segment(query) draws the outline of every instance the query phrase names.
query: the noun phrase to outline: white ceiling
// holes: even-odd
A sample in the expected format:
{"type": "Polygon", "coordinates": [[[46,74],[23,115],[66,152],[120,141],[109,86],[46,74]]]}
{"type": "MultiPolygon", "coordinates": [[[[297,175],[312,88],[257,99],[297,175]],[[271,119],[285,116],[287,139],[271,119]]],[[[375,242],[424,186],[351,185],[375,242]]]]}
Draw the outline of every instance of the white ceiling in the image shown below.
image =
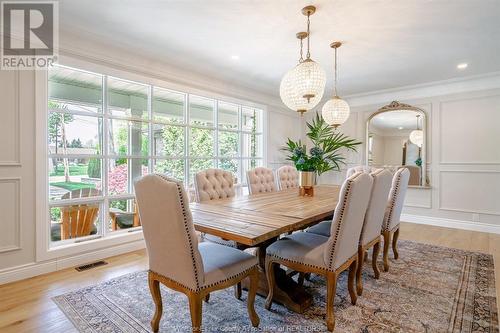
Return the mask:
{"type": "Polygon", "coordinates": [[[146,0],[60,0],[60,29],[63,34],[65,30],[80,32],[119,46],[129,46],[132,52],[213,77],[269,94],[278,95],[280,79],[287,70],[294,66],[298,57],[298,43],[294,34],[305,29],[305,17],[299,12],[304,5],[315,4],[319,10],[311,17],[312,37],[312,56],[327,72],[330,87],[332,79],[333,54],[328,45],[334,40],[342,40],[345,44],[340,50],[339,94],[345,95],[500,71],[500,0],[318,0],[313,2],[294,0],[219,0],[215,1],[199,0],[174,1],[146,0]],[[470,64],[466,70],[457,70],[456,65],[463,62],[470,64]],[[238,55],[240,60],[232,60],[230,55],[238,55]]]}

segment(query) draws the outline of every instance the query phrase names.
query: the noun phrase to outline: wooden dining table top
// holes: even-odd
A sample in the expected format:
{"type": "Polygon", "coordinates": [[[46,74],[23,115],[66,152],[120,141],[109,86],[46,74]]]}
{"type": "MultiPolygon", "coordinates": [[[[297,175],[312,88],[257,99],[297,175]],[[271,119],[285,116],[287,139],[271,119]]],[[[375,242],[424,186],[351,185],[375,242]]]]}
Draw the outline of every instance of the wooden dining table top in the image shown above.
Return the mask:
{"type": "Polygon", "coordinates": [[[201,203],[191,203],[190,206],[193,217],[194,226],[197,231],[221,237],[248,246],[254,246],[288,232],[299,230],[316,223],[332,215],[338,200],[340,187],[333,185],[322,185],[314,187],[314,196],[299,196],[298,188],[275,192],[250,195],[225,199],[208,201],[201,203]]]}

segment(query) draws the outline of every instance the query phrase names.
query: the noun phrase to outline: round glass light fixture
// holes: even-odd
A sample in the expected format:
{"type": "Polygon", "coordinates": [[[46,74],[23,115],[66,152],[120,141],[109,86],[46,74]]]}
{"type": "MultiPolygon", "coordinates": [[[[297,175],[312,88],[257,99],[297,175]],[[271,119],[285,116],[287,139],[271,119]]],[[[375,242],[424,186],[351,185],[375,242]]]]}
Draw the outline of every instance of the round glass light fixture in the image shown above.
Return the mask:
{"type": "Polygon", "coordinates": [[[419,119],[420,115],[416,115],[417,123],[417,128],[410,133],[409,138],[409,139],[411,142],[419,147],[422,147],[424,137],[423,132],[424,131],[420,129],[419,124],[419,119]]]}
{"type": "Polygon", "coordinates": [[[334,42],[330,45],[334,50],[334,88],[333,97],[324,104],[322,110],[322,117],[327,123],[335,128],[346,122],[350,115],[350,108],[347,102],[339,97],[337,94],[337,49],[343,44],[340,42],[334,42]]]}
{"type": "Polygon", "coordinates": [[[300,56],[298,65],[284,75],[280,85],[280,96],[285,105],[293,110],[300,112],[302,114],[318,105],[323,96],[326,83],[326,75],[324,71],[316,62],[311,59],[310,50],[310,15],[314,14],[317,9],[313,6],[307,6],[302,9],[302,13],[307,17],[307,32],[300,32],[295,35],[300,39],[300,56]],[[303,58],[303,40],[307,37],[307,48],[306,59],[303,58]]]}
{"type": "Polygon", "coordinates": [[[322,109],[322,116],[325,121],[332,126],[337,127],[342,124],[346,122],[350,115],[350,108],[347,102],[339,97],[335,96],[329,100],[325,103],[322,109]]]}
{"type": "Polygon", "coordinates": [[[423,141],[423,131],[421,130],[413,130],[410,134],[409,138],[411,142],[418,146],[418,147],[422,147],[423,141]]]}
{"type": "Polygon", "coordinates": [[[309,110],[315,107],[319,102],[323,96],[326,83],[326,73],[316,62],[309,58],[308,58],[293,69],[291,74],[292,76],[293,83],[298,95],[306,99],[309,104],[309,110]]]}
{"type": "Polygon", "coordinates": [[[294,80],[292,74],[293,69],[286,73],[281,82],[280,87],[280,96],[282,101],[288,108],[298,112],[302,114],[307,111],[308,111],[309,107],[307,100],[299,95],[296,90],[294,84],[294,80]]]}

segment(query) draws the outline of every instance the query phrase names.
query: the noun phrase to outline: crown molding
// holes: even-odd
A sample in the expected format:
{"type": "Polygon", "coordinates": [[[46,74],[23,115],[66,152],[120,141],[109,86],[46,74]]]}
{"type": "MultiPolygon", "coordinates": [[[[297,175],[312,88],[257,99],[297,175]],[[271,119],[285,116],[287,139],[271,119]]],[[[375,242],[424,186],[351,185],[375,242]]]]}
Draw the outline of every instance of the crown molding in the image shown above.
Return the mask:
{"type": "Polygon", "coordinates": [[[492,72],[490,73],[476,75],[460,78],[456,78],[400,87],[350,95],[345,96],[351,107],[357,107],[378,104],[386,104],[391,101],[396,100],[412,100],[447,95],[469,92],[487,90],[500,88],[500,72],[492,72]]]}

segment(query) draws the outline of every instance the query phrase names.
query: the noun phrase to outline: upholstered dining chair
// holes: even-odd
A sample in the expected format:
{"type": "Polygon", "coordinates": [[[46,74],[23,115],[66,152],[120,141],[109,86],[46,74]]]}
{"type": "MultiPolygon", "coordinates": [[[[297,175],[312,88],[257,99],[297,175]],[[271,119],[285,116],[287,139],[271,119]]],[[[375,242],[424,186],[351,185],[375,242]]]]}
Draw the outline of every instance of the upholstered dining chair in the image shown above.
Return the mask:
{"type": "Polygon", "coordinates": [[[279,168],[276,173],[277,175],[278,184],[278,188],[280,191],[292,188],[297,188],[299,185],[298,180],[299,178],[298,173],[296,168],[292,166],[287,165],[279,168]]]}
{"type": "Polygon", "coordinates": [[[341,189],[337,206],[335,210],[331,231],[332,236],[328,237],[306,232],[298,232],[281,239],[269,246],[266,251],[266,274],[268,279],[269,291],[265,306],[268,311],[271,307],[275,285],[274,272],[274,265],[277,264],[286,266],[293,270],[304,273],[315,273],[327,277],[326,324],[329,331],[333,331],[335,324],[334,309],[333,309],[337,278],[340,273],[349,268],[348,287],[352,305],[356,304],[357,297],[354,285],[358,256],[358,243],[366,210],[369,202],[373,178],[367,173],[356,173],[345,181],[341,189]]]}
{"type": "Polygon", "coordinates": [[[251,170],[247,171],[247,182],[248,186],[249,194],[256,194],[260,193],[273,192],[277,191],[277,187],[275,182],[274,175],[273,171],[271,169],[263,167],[258,167],[251,170]]]}
{"type": "MultiPolygon", "coordinates": [[[[218,169],[209,169],[196,173],[194,180],[195,196],[196,202],[205,202],[235,197],[236,194],[234,186],[234,177],[231,172],[218,169]]],[[[224,240],[219,237],[207,234],[202,234],[202,239],[205,240],[232,247],[236,247],[235,242],[224,240]]]]}
{"type": "Polygon", "coordinates": [[[360,165],[358,166],[352,167],[347,170],[346,175],[346,179],[353,175],[354,173],[359,172],[370,173],[376,169],[370,166],[360,165]]]}
{"type": "MultiPolygon", "coordinates": [[[[362,272],[365,255],[369,249],[373,247],[372,260],[372,266],[374,273],[375,279],[379,279],[380,273],[377,263],[380,249],[381,236],[380,235],[380,228],[384,221],[384,216],[387,205],[387,199],[391,188],[392,174],[390,171],[383,169],[375,169],[370,174],[373,178],[373,184],[371,192],[369,204],[365,215],[362,229],[359,240],[358,249],[358,267],[356,277],[357,295],[362,295],[363,288],[362,277],[362,272]]],[[[308,232],[330,237],[331,221],[324,221],[306,230],[308,232]]]]}
{"type": "Polygon", "coordinates": [[[150,290],[155,304],[155,313],[151,323],[153,331],[157,333],[162,313],[162,303],[160,289],[160,282],[172,290],[182,292],[188,296],[193,332],[201,332],[202,316],[202,301],[209,292],[226,288],[240,282],[246,278],[250,278],[250,284],[247,302],[248,313],[253,326],[257,327],[259,323],[259,318],[254,309],[254,303],[258,282],[258,263],[256,257],[236,249],[209,242],[198,243],[193,224],[187,196],[181,183],[162,175],[152,174],[143,177],[135,183],[136,197],[149,259],[149,270],[148,277],[150,290]]]}
{"type": "Polygon", "coordinates": [[[382,233],[384,240],[383,258],[384,268],[386,272],[389,270],[389,261],[388,257],[391,240],[392,235],[392,246],[394,257],[396,260],[400,257],[397,248],[397,242],[399,237],[400,219],[408,186],[410,175],[410,171],[406,168],[400,168],[394,175],[392,181],[388,204],[385,212],[384,221],[382,228],[382,233]]]}

